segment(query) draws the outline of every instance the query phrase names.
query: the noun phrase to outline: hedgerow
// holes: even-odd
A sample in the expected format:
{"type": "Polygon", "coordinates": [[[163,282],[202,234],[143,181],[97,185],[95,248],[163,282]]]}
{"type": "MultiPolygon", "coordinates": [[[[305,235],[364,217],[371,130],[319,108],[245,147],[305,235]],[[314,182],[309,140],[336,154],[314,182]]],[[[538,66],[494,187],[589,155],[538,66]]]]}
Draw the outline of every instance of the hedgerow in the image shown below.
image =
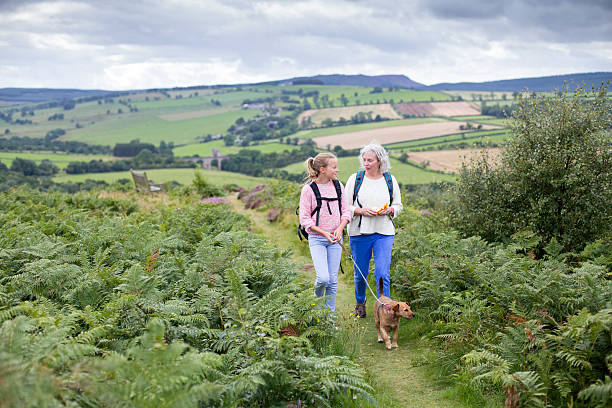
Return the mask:
{"type": "Polygon", "coordinates": [[[309,284],[298,283],[296,268],[286,256],[247,230],[248,221],[225,205],[165,206],[145,213],[132,201],[82,194],[40,193],[23,188],[0,194],[0,318],[0,405],[43,407],[65,406],[212,407],[272,406],[301,401],[311,406],[338,406],[336,395],[354,395],[369,401],[371,390],[361,369],[346,357],[332,355],[327,345],[336,332],[321,304],[315,299],[309,284]]]}

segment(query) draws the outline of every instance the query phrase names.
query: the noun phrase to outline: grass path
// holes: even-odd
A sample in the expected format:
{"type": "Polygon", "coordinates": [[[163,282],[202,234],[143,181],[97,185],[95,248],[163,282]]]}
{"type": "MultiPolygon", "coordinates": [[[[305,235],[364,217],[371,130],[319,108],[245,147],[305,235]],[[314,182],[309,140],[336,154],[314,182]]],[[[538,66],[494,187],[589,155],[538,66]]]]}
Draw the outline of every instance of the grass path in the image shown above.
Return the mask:
{"type": "MultiPolygon", "coordinates": [[[[380,406],[396,408],[418,407],[463,407],[474,406],[461,403],[456,388],[435,385],[431,375],[427,374],[427,367],[432,358],[432,351],[415,336],[410,336],[410,331],[418,324],[417,319],[401,322],[398,349],[386,350],[384,345],[377,342],[376,331],[372,314],[373,299],[369,293],[367,304],[367,317],[358,324],[362,327],[359,353],[357,360],[367,371],[369,380],[377,390],[377,398],[380,406]]],[[[246,210],[241,202],[234,196],[229,196],[231,203],[236,211],[249,217],[252,222],[254,231],[266,237],[270,243],[283,250],[289,248],[293,250],[292,258],[301,267],[305,279],[315,281],[307,244],[300,243],[294,230],[282,222],[268,223],[266,211],[246,210]]],[[[346,256],[342,256],[345,273],[339,279],[337,301],[338,318],[350,320],[355,305],[352,278],[352,266],[346,256]]]]}

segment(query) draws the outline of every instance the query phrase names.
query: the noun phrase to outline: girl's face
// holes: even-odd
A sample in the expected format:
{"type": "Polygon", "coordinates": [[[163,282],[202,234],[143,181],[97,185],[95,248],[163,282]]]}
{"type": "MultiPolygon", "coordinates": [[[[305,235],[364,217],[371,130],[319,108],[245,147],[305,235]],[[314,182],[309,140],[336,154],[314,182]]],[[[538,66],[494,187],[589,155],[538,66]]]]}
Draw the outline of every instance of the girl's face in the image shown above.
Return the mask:
{"type": "Polygon", "coordinates": [[[380,167],[380,162],[378,158],[375,153],[371,152],[367,152],[362,155],[363,164],[365,169],[368,173],[376,173],[379,171],[380,167]]]}
{"type": "Polygon", "coordinates": [[[328,160],[327,165],[328,166],[322,167],[320,169],[320,174],[325,176],[331,180],[333,180],[337,179],[338,170],[337,163],[337,159],[333,158],[328,160]]]}

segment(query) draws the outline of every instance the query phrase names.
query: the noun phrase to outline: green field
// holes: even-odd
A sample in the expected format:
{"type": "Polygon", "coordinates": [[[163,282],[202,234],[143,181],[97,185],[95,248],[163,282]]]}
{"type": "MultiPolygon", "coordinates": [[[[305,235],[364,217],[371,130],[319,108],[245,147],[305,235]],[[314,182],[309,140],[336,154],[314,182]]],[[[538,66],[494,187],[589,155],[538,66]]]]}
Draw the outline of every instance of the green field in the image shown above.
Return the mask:
{"type": "MultiPolygon", "coordinates": [[[[399,183],[406,184],[425,184],[433,182],[451,181],[455,181],[455,176],[446,174],[440,174],[429,171],[407,164],[401,163],[398,159],[391,158],[391,163],[392,167],[391,172],[396,178],[399,183]]],[[[358,170],[360,166],[359,159],[356,155],[352,157],[340,157],[338,160],[339,171],[338,176],[339,180],[345,183],[349,176],[358,170]]],[[[305,173],[304,163],[297,163],[281,168],[291,173],[296,174],[305,173]]]]}
{"type": "MultiPolygon", "coordinates": [[[[479,91],[459,90],[455,91],[451,90],[446,90],[442,92],[451,96],[458,97],[460,96],[464,101],[473,102],[488,101],[513,101],[513,92],[506,92],[496,91],[492,92],[486,91],[479,91]],[[504,100],[504,94],[506,99],[504,100]]],[[[528,93],[524,93],[524,95],[528,95],[528,93]]]]}
{"type": "MultiPolygon", "coordinates": [[[[237,173],[211,170],[200,170],[203,174],[205,179],[212,184],[220,186],[230,184],[236,184],[245,188],[249,188],[259,184],[265,183],[267,179],[253,177],[237,173]]],[[[194,178],[194,169],[189,168],[187,169],[155,169],[145,170],[149,179],[155,182],[163,183],[167,182],[176,181],[184,185],[191,184],[194,178]]],[[[124,172],[92,173],[73,175],[61,175],[53,178],[54,181],[59,183],[74,182],[83,182],[88,179],[97,180],[102,180],[108,183],[114,182],[120,179],[131,179],[130,173],[126,171],[124,172]]]]}
{"type": "Polygon", "coordinates": [[[10,167],[13,161],[17,157],[35,162],[38,164],[44,159],[49,159],[62,170],[71,162],[76,161],[86,161],[102,159],[110,159],[113,157],[109,155],[94,155],[72,154],[68,154],[48,152],[0,152],[0,161],[10,167]]]}
{"type": "Polygon", "coordinates": [[[421,149],[433,146],[451,143],[457,143],[466,142],[471,144],[475,142],[481,142],[502,143],[508,136],[508,130],[486,130],[482,131],[468,132],[441,136],[424,139],[415,140],[386,145],[388,149],[405,151],[409,151],[415,149],[421,149]]]}
{"type": "Polygon", "coordinates": [[[162,141],[171,142],[178,144],[186,144],[195,142],[197,138],[209,134],[223,133],[240,117],[247,119],[255,116],[260,112],[256,110],[237,110],[203,117],[181,120],[165,120],[155,116],[140,115],[133,117],[118,117],[111,121],[101,122],[72,131],[66,139],[79,141],[94,144],[113,145],[117,143],[124,143],[138,138],[141,142],[157,144],[162,141]]]}
{"type": "MultiPolygon", "coordinates": [[[[422,91],[407,89],[395,89],[389,92],[388,88],[382,88],[383,91],[379,93],[370,93],[375,89],[371,87],[349,86],[331,86],[309,85],[294,85],[290,86],[284,86],[283,89],[289,91],[295,91],[302,89],[304,93],[308,92],[319,91],[319,100],[324,95],[328,95],[329,100],[334,103],[334,107],[344,106],[341,101],[341,96],[344,95],[347,100],[347,105],[356,105],[382,103],[387,99],[388,103],[391,99],[395,102],[451,101],[451,97],[442,92],[432,91],[422,91]]],[[[309,97],[308,102],[312,104],[314,110],[314,98],[309,97]]],[[[295,98],[295,94],[290,96],[295,98]]]]}
{"type": "Polygon", "coordinates": [[[298,146],[271,142],[262,143],[258,145],[251,145],[247,147],[229,146],[225,146],[223,140],[210,141],[210,142],[186,145],[175,148],[173,150],[174,155],[178,157],[191,157],[195,155],[203,157],[212,155],[211,149],[219,149],[221,154],[234,154],[242,149],[257,150],[263,153],[281,152],[287,150],[293,150],[299,148],[298,146]]]}

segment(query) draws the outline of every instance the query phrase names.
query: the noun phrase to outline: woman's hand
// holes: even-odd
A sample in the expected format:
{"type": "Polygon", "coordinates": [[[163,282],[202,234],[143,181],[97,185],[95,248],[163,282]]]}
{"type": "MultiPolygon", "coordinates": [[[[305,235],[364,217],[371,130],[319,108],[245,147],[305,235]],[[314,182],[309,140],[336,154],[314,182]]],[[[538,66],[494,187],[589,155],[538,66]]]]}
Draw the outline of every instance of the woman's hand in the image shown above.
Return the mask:
{"type": "Polygon", "coordinates": [[[360,208],[359,211],[361,211],[357,214],[360,215],[368,217],[373,217],[378,215],[375,210],[374,210],[370,208],[360,208]]]}
{"type": "Polygon", "coordinates": [[[394,208],[392,207],[388,207],[380,212],[379,215],[388,215],[393,216],[394,214],[394,208]]]}

